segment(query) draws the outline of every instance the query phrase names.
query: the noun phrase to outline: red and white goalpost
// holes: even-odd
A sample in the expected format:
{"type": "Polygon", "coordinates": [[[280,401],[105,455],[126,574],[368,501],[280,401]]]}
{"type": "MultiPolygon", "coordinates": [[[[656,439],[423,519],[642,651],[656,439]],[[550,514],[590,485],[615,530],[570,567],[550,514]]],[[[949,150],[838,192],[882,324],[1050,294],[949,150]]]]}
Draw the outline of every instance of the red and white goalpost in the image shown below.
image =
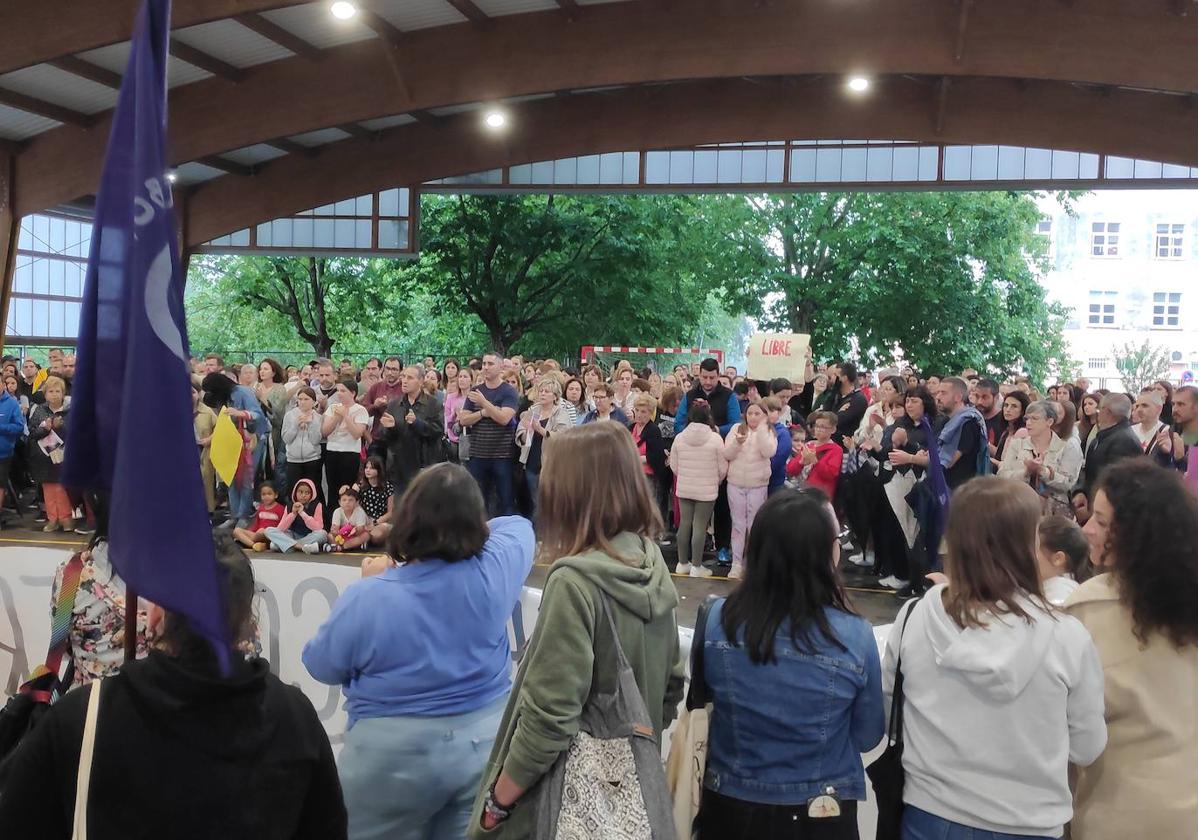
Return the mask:
{"type": "Polygon", "coordinates": [[[694,357],[699,360],[709,357],[715,358],[720,365],[722,370],[724,363],[724,349],[692,347],[694,348],[627,346],[600,346],[586,345],[581,348],[580,357],[582,364],[586,364],[596,359],[599,354],[612,355],[642,355],[684,357],[694,357]]]}

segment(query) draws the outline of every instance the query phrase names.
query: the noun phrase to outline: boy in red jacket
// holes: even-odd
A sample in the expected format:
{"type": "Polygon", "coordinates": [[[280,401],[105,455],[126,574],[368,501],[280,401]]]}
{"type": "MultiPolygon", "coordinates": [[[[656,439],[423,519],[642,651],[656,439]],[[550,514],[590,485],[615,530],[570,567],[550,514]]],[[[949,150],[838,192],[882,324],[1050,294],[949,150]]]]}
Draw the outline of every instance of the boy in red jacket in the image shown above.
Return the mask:
{"type": "Polygon", "coordinates": [[[830,499],[834,498],[845,450],[831,439],[837,425],[837,415],[828,411],[816,411],[809,415],[808,423],[814,439],[804,443],[795,439],[795,454],[787,465],[787,475],[791,478],[799,478],[808,486],[818,487],[826,493],[830,499]]]}

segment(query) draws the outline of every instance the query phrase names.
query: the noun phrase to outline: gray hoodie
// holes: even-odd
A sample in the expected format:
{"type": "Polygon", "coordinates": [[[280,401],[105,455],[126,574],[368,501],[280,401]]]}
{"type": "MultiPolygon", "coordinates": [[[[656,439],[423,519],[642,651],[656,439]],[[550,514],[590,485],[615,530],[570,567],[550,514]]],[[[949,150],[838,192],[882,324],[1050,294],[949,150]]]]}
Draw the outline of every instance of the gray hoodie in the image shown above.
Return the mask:
{"type": "Polygon", "coordinates": [[[941,584],[901,611],[888,640],[883,661],[883,686],[889,710],[900,638],[904,679],[905,802],[953,822],[989,831],[1059,837],[1072,815],[1072,799],[1068,783],[1068,764],[1088,765],[1102,753],[1106,743],[1102,668],[1092,640],[1080,622],[1033,599],[1021,597],[1018,603],[1035,619],[1030,623],[1017,616],[987,616],[985,627],[962,629],[944,610],[941,584]],[[913,609],[904,634],[903,617],[913,609]]]}

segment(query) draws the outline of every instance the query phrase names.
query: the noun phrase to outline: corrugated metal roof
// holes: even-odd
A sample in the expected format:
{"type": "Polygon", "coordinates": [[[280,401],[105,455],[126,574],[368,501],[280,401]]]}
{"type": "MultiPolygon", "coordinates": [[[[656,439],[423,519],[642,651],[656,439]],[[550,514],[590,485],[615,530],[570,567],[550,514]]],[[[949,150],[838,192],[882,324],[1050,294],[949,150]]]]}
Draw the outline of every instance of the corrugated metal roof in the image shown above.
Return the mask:
{"type": "Polygon", "coordinates": [[[474,0],[475,4],[488,16],[493,17],[530,12],[550,10],[560,8],[554,0],[474,0]]]}
{"type": "Polygon", "coordinates": [[[45,64],[29,67],[0,76],[0,87],[87,114],[93,114],[116,106],[117,91],[45,64]]]}
{"type": "Polygon", "coordinates": [[[58,127],[60,123],[49,119],[0,105],[0,138],[11,140],[24,140],[42,132],[58,127]]]}
{"type": "Polygon", "coordinates": [[[324,145],[342,140],[350,136],[349,134],[336,128],[328,128],[292,136],[289,139],[302,145],[312,147],[324,145]]]}
{"type": "Polygon", "coordinates": [[[374,10],[403,31],[410,31],[465,22],[466,18],[445,0],[380,0],[371,6],[374,10]]]}
{"type": "Polygon", "coordinates": [[[362,121],[358,124],[371,131],[379,131],[416,122],[415,118],[408,114],[402,114],[370,120],[362,121]]]}
{"type": "Polygon", "coordinates": [[[359,21],[354,19],[343,21],[333,18],[326,3],[313,3],[308,5],[297,6],[263,12],[264,17],[283,27],[297,36],[320,48],[327,48],[374,38],[375,33],[359,21]]]}
{"type": "MultiPolygon", "coordinates": [[[[122,75],[129,58],[130,42],[111,45],[79,54],[79,57],[122,75]]],[[[212,74],[172,57],[168,60],[168,87],[172,88],[209,78],[212,74]]]]}
{"type": "Polygon", "coordinates": [[[232,20],[225,19],[177,30],[172,33],[179,40],[234,66],[243,68],[291,57],[293,53],[232,20]]]}
{"type": "Polygon", "coordinates": [[[287,153],[267,144],[257,144],[252,146],[221,153],[221,157],[246,166],[252,166],[272,160],[284,155],[287,153]]]}

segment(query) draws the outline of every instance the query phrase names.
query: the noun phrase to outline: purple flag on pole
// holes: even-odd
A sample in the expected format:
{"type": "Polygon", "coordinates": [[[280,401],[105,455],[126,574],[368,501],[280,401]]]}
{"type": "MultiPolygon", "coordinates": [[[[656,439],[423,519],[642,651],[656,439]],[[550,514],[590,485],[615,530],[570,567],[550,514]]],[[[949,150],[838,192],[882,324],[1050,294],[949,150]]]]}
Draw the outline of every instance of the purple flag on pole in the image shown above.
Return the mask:
{"type": "Polygon", "coordinates": [[[166,177],[167,68],[170,0],[146,0],[139,12],[113,122],[97,200],[82,309],[63,480],[69,487],[109,489],[109,558],[131,589],[163,607],[187,616],[195,628],[212,641],[223,666],[227,650],[214,551],[195,442],[183,297],[185,278],[181,275],[171,189],[166,177]]]}

